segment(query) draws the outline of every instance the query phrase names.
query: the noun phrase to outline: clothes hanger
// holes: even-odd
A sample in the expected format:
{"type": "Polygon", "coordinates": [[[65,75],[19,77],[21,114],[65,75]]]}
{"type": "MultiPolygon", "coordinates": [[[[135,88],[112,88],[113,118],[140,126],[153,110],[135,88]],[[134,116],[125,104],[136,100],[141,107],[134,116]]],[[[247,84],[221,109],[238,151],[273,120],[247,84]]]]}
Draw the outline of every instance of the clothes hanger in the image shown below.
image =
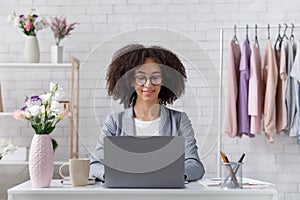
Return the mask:
{"type": "Polygon", "coordinates": [[[249,44],[249,42],[248,31],[249,27],[247,23],[246,26],[246,39],[249,44]]]}
{"type": "Polygon", "coordinates": [[[238,43],[239,45],[238,37],[237,39],[236,32],[236,23],[234,26],[234,34],[233,39],[237,45],[238,43]]]}
{"type": "Polygon", "coordinates": [[[290,41],[293,41],[294,39],[294,37],[293,32],[295,27],[293,23],[291,23],[292,27],[291,32],[290,41]]]}
{"type": "Polygon", "coordinates": [[[286,23],[284,23],[285,27],[283,37],[282,35],[282,39],[287,38],[285,39],[289,39],[286,34],[286,33],[288,26],[286,23]]]}
{"type": "Polygon", "coordinates": [[[276,51],[280,50],[281,43],[282,41],[282,37],[280,36],[280,32],[281,26],[282,25],[278,24],[278,28],[279,26],[278,31],[278,35],[274,45],[275,52],[276,51]]]}
{"type": "Polygon", "coordinates": [[[270,24],[267,25],[268,38],[269,40],[270,38],[270,24]]]}
{"type": "Polygon", "coordinates": [[[259,46],[259,45],[257,33],[257,24],[255,24],[255,42],[257,46],[258,48],[259,46]]]}

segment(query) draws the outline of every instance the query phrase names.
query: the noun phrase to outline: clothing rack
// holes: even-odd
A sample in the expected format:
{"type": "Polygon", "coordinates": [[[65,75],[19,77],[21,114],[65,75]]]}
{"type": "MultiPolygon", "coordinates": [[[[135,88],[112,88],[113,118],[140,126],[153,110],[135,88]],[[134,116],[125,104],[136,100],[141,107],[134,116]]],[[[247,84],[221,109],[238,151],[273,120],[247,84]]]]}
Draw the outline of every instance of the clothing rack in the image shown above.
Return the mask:
{"type": "Polygon", "coordinates": [[[263,29],[267,30],[268,34],[268,38],[270,38],[270,29],[278,29],[278,35],[282,34],[281,33],[281,30],[284,30],[283,35],[286,35],[286,33],[289,29],[291,37],[293,37],[293,35],[295,28],[300,28],[300,26],[297,26],[292,23],[288,24],[286,23],[280,24],[280,22],[277,26],[268,24],[269,25],[264,26],[255,24],[254,26],[250,26],[247,24],[244,26],[240,26],[234,25],[233,27],[225,26],[220,29],[233,29],[234,31],[234,35],[236,38],[236,30],[238,29],[243,30],[241,29],[246,29],[246,35],[248,38],[248,30],[251,29],[255,29],[255,38],[257,41],[257,31],[258,29],[263,30],[263,29]]]}
{"type": "Polygon", "coordinates": [[[266,29],[267,31],[268,27],[270,29],[278,29],[280,24],[280,28],[283,29],[285,29],[287,26],[287,29],[296,28],[300,28],[300,26],[298,25],[296,25],[292,23],[280,23],[276,25],[271,25],[269,24],[265,25],[261,25],[257,24],[253,25],[253,26],[247,24],[243,26],[238,25],[230,26],[226,26],[218,27],[218,29],[224,29],[222,30],[227,29],[225,30],[233,29],[231,30],[238,29],[246,29],[247,25],[248,25],[248,29],[266,29]]]}
{"type": "MultiPolygon", "coordinates": [[[[284,30],[284,34],[286,33],[287,29],[292,29],[291,32],[291,37],[293,34],[293,32],[295,28],[300,28],[300,26],[297,26],[292,23],[290,23],[290,27],[287,23],[280,24],[280,22],[277,26],[275,25],[269,25],[269,24],[262,26],[264,25],[259,25],[255,24],[254,26],[250,26],[247,24],[244,26],[238,26],[236,25],[232,26],[228,26],[218,27],[220,36],[220,42],[219,46],[220,50],[219,55],[220,62],[219,63],[219,72],[220,76],[219,83],[219,109],[218,114],[219,112],[218,125],[219,123],[218,130],[219,134],[218,139],[217,160],[217,164],[218,168],[217,169],[217,173],[218,177],[221,177],[220,170],[221,172],[221,156],[220,154],[222,142],[223,127],[222,118],[223,109],[222,111],[222,103],[223,99],[222,98],[223,92],[222,87],[223,89],[223,56],[224,30],[228,30],[230,29],[234,31],[233,33],[236,34],[236,29],[246,29],[246,35],[248,34],[247,30],[252,29],[266,29],[267,31],[271,29],[278,29],[278,33],[279,35],[282,28],[284,30]]],[[[268,36],[269,38],[269,34],[268,32],[268,36]]]]}

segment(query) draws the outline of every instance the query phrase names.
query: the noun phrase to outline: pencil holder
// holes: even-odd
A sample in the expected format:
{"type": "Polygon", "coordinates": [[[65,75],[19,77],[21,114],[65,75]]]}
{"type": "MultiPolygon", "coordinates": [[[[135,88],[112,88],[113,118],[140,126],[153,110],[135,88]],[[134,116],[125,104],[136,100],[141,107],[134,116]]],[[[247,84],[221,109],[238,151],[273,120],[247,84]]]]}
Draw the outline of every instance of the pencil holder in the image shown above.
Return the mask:
{"type": "Polygon", "coordinates": [[[242,164],[244,163],[234,162],[230,162],[228,163],[222,163],[221,166],[221,187],[224,188],[242,188],[242,164]]]}

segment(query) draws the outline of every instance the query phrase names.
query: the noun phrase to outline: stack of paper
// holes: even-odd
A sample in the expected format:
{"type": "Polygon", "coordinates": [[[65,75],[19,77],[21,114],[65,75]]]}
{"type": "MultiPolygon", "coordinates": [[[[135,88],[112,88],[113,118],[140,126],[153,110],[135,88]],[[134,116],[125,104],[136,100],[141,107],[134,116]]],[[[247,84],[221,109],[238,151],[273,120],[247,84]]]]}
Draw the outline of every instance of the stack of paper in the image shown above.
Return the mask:
{"type": "MultiPolygon", "coordinates": [[[[267,182],[262,181],[249,178],[242,178],[242,184],[244,188],[256,186],[265,186],[270,185],[268,186],[273,186],[274,184],[267,182]]],[[[219,187],[221,184],[221,178],[209,178],[211,179],[206,179],[200,180],[197,182],[204,186],[207,187],[219,187]]]]}

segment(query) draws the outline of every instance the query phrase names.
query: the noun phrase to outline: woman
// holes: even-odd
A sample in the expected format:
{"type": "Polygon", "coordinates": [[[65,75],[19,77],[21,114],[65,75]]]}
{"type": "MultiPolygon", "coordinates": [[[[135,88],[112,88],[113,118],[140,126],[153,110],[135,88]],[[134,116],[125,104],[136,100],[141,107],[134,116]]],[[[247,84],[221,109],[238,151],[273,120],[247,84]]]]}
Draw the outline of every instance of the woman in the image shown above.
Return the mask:
{"type": "Polygon", "coordinates": [[[120,104],[124,104],[125,110],[121,112],[112,114],[107,117],[102,132],[99,137],[96,147],[91,157],[90,175],[101,180],[104,176],[103,155],[103,138],[106,136],[117,136],[130,135],[139,136],[170,135],[172,136],[181,135],[185,137],[185,180],[191,181],[203,178],[205,170],[198,156],[196,142],[190,121],[185,113],[173,110],[164,106],[167,104],[171,104],[184,93],[186,74],[184,66],[175,54],[158,46],[154,46],[147,48],[142,45],[136,44],[132,44],[124,47],[115,54],[107,72],[107,82],[108,94],[116,100],[120,100],[120,104]]]}

